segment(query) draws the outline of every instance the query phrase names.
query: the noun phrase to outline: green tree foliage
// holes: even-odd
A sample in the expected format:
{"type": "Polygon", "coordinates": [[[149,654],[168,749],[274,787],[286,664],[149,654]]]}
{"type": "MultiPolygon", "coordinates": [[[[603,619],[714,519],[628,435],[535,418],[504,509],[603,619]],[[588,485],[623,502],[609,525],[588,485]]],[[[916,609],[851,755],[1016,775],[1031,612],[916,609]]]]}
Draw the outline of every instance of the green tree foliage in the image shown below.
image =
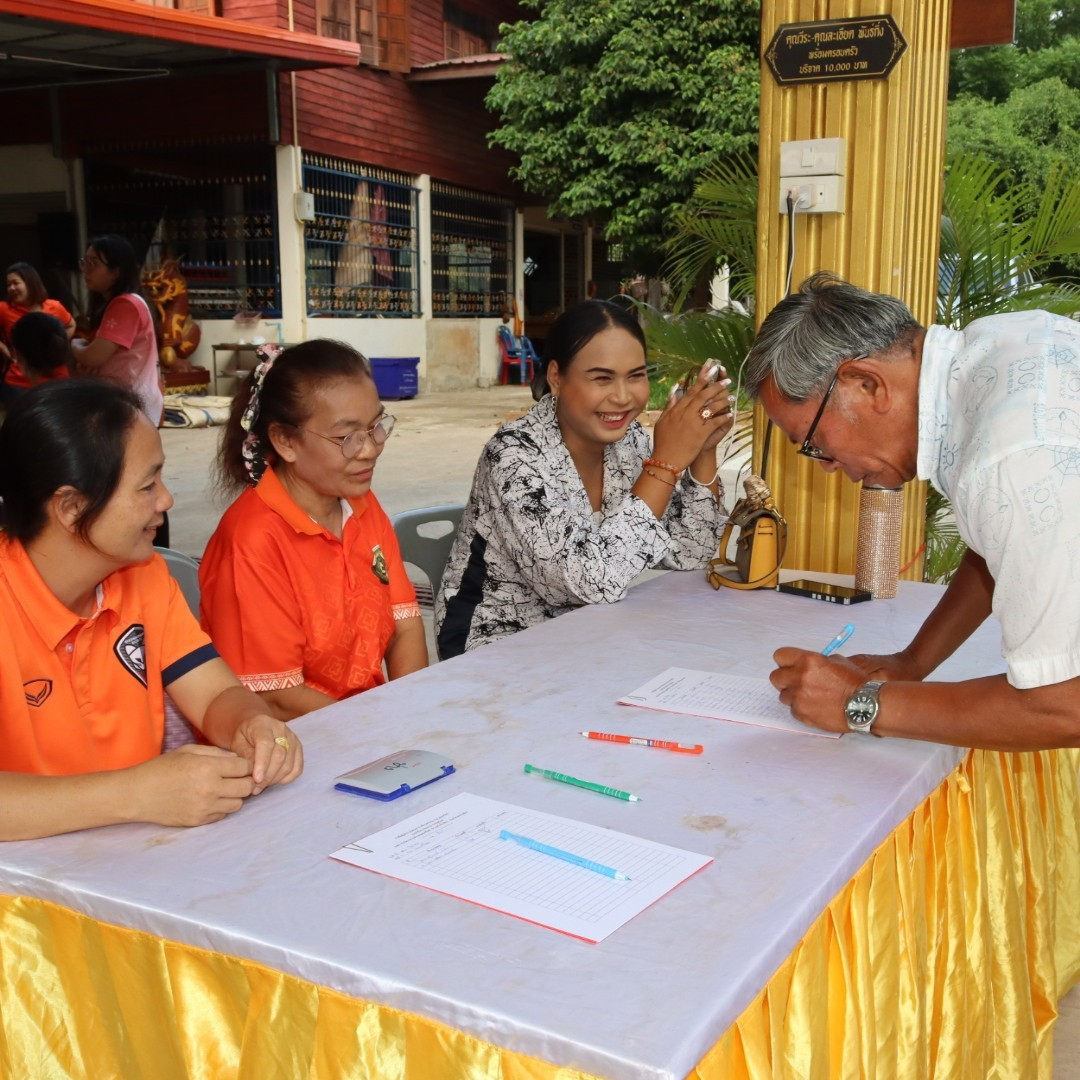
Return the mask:
{"type": "Polygon", "coordinates": [[[721,157],[757,145],[760,9],[757,0],[523,0],[536,14],[535,20],[502,26],[502,49],[510,57],[497,76],[486,103],[501,119],[490,140],[517,154],[520,163],[514,171],[527,190],[548,200],[552,214],[588,218],[604,226],[607,239],[624,243],[642,271],[651,273],[660,262],[662,238],[669,222],[690,197],[698,173],[721,157]]]}
{"type": "Polygon", "coordinates": [[[730,296],[741,301],[752,297],[756,284],[758,170],[756,158],[745,153],[709,166],[695,184],[693,196],[686,208],[673,215],[671,234],[665,244],[668,259],[663,270],[674,291],[674,306],[678,309],[699,280],[711,277],[720,262],[726,263],[730,271],[730,296]]]}
{"type": "Polygon", "coordinates": [[[1019,0],[1017,5],[1015,44],[956,51],[951,57],[949,97],[954,98],[969,95],[993,102],[1004,102],[1014,90],[1051,77],[1061,78],[1067,85],[1080,89],[1080,6],[1055,0],[1019,0]]]}
{"type": "Polygon", "coordinates": [[[1013,90],[1005,102],[997,103],[969,95],[962,96],[949,105],[947,142],[950,154],[982,152],[1022,181],[1042,186],[1056,163],[1061,162],[1075,174],[1080,172],[1080,89],[1072,87],[1059,78],[1053,77],[1013,90]]]}
{"type": "Polygon", "coordinates": [[[956,51],[951,59],[947,143],[949,155],[982,153],[1020,180],[1042,188],[1058,162],[1074,174],[1080,173],[1080,4],[1064,4],[1057,0],[1018,0],[1016,44],[956,51]]]}

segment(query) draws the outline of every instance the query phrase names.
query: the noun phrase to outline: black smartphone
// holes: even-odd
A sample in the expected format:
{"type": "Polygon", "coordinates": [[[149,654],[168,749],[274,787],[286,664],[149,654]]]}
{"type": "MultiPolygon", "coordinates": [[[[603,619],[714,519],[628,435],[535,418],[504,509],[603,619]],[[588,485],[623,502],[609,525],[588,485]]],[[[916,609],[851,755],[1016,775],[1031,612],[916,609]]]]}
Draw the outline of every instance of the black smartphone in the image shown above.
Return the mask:
{"type": "Polygon", "coordinates": [[[777,591],[785,592],[809,597],[827,602],[848,605],[873,599],[870,591],[856,589],[849,586],[837,585],[809,579],[798,579],[793,581],[781,583],[777,586],[777,591]]]}

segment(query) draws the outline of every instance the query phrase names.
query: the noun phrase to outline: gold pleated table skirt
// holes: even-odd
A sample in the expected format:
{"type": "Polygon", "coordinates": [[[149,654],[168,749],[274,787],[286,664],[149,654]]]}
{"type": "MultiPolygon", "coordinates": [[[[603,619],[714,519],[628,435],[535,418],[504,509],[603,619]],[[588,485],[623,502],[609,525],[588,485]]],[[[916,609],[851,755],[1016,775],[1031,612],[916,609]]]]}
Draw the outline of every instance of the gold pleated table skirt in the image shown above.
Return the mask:
{"type": "MultiPolygon", "coordinates": [[[[1011,754],[972,752],[878,849],[824,911],[792,954],[690,1075],[701,1080],[789,1078],[1050,1078],[1057,1002],[1080,976],[1080,750],[1011,754]]],[[[586,1075],[506,1050],[424,1018],[340,994],[255,963],[100,922],[54,904],[27,897],[0,897],[0,1076],[7,1078],[258,1078],[264,1080],[375,1078],[522,1080],[568,1080],[586,1075]]]]}

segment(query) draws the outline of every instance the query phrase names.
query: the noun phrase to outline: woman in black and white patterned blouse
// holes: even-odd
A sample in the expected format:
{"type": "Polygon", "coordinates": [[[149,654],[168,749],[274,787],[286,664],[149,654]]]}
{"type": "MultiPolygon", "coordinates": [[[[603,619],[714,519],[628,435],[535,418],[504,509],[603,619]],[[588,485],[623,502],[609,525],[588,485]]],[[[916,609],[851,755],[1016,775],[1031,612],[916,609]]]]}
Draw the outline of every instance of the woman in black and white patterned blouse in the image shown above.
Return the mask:
{"type": "Polygon", "coordinates": [[[502,427],[485,446],[436,602],[436,632],[440,656],[446,658],[588,604],[619,601],[642,570],[657,566],[683,570],[701,568],[715,555],[724,520],[715,449],[732,424],[732,401],[722,367],[710,363],[681,397],[672,400],[654,425],[654,448],[636,418],[647,405],[649,393],[644,335],[633,315],[615,304],[591,299],[565,312],[554,324],[547,340],[546,365],[537,375],[543,397],[527,415],[502,427]]]}

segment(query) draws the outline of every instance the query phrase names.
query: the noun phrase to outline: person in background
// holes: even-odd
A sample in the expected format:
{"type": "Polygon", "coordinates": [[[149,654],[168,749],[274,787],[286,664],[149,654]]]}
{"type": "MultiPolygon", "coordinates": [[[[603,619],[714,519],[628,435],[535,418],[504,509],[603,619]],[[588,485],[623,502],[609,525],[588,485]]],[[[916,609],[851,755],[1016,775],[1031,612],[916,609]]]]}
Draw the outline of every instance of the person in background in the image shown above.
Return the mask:
{"type": "Polygon", "coordinates": [[[0,302],[0,357],[5,367],[2,386],[0,386],[0,403],[7,405],[12,403],[31,385],[23,371],[11,365],[11,334],[18,322],[28,314],[45,313],[58,319],[69,342],[75,330],[75,323],[69,311],[57,301],[49,298],[45,287],[35,268],[26,262],[17,262],[8,267],[6,274],[6,300],[0,302]]]}
{"type": "Polygon", "coordinates": [[[275,715],[287,720],[425,667],[428,661],[425,635],[414,588],[407,577],[392,525],[371,489],[374,470],[395,422],[382,406],[367,360],[348,344],[320,339],[289,347],[262,346],[260,362],[237,394],[219,452],[219,473],[225,490],[243,489],[211,537],[200,568],[202,624],[246,686],[260,693],[275,715]]]}
{"type": "Polygon", "coordinates": [[[10,337],[13,368],[17,370],[31,387],[47,381],[70,376],[71,349],[69,337],[63,325],[58,318],[44,312],[31,312],[18,321],[12,329],[10,337]]]}
{"type": "Polygon", "coordinates": [[[99,380],[61,379],[32,388],[11,408],[0,435],[0,840],[29,839],[114,823],[137,821],[190,826],[213,821],[239,809],[246,798],[295,778],[303,768],[301,743],[233,676],[196,622],[163,561],[153,553],[154,531],[172,500],[161,479],[163,460],[160,438],[132,391],[99,380]],[[189,745],[162,755],[165,691],[212,745],[189,745]]]}
{"type": "MultiPolygon", "coordinates": [[[[111,233],[93,238],[79,263],[90,297],[89,314],[90,340],[78,335],[71,344],[79,373],[99,376],[131,389],[140,399],[151,423],[160,426],[164,408],[163,384],[159,368],[156,333],[152,314],[140,291],[140,268],[134,250],[126,239],[111,233]]],[[[166,513],[155,539],[157,546],[168,547],[170,540],[169,521],[166,513]]]]}
{"type": "Polygon", "coordinates": [[[436,631],[440,657],[447,658],[537,624],[585,604],[618,602],[641,571],[657,566],[678,569],[701,569],[716,553],[724,519],[715,448],[732,426],[732,400],[720,364],[708,363],[682,397],[673,397],[655,425],[654,446],[636,419],[649,402],[645,338],[634,314],[609,301],[588,300],[563,313],[553,324],[533,390],[539,403],[525,416],[502,427],[484,448],[436,602],[436,631]]]}
{"type": "Polygon", "coordinates": [[[134,250],[125,238],[111,234],[92,238],[80,263],[86,286],[91,295],[89,321],[93,339],[75,338],[72,348],[80,371],[109,379],[134,391],[140,399],[152,424],[159,425],[163,409],[163,396],[154,323],[150,310],[140,291],[140,268],[134,250]]]}
{"type": "Polygon", "coordinates": [[[770,311],[759,331],[746,366],[747,386],[782,432],[827,471],[842,471],[852,480],[893,488],[915,477],[929,480],[952,501],[959,533],[969,547],[950,585],[911,643],[894,655],[829,656],[790,647],[777,650],[771,681],[796,719],[816,727],[998,750],[1029,750],[1080,746],[1080,469],[1080,323],[1042,311],[1019,311],[977,319],[962,330],[920,326],[902,300],[869,292],[827,274],[816,274],[770,311]],[[923,681],[993,613],[1000,623],[1007,674],[958,682],[923,681]]]}

